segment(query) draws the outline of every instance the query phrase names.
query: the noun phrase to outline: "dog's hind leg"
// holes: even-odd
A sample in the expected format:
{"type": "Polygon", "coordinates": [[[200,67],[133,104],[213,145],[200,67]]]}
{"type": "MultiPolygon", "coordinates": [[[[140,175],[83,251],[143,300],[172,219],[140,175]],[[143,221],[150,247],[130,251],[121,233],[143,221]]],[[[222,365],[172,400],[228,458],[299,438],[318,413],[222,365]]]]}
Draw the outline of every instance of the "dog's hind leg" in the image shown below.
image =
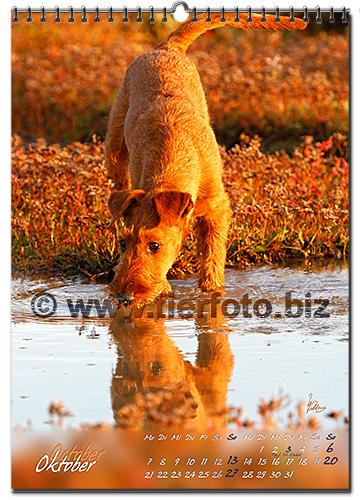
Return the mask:
{"type": "Polygon", "coordinates": [[[229,201],[225,193],[224,196],[204,215],[197,218],[195,228],[197,236],[198,253],[200,261],[199,280],[199,287],[204,291],[208,291],[216,289],[224,284],[224,270],[226,258],[226,241],[231,219],[231,211],[229,201]]]}
{"type": "Polygon", "coordinates": [[[129,154],[126,146],[124,132],[126,115],[128,110],[128,94],[126,82],[126,77],[125,77],[116,99],[110,115],[108,130],[105,141],[105,163],[109,176],[115,184],[115,189],[120,191],[130,189],[131,187],[129,167],[129,154]]]}

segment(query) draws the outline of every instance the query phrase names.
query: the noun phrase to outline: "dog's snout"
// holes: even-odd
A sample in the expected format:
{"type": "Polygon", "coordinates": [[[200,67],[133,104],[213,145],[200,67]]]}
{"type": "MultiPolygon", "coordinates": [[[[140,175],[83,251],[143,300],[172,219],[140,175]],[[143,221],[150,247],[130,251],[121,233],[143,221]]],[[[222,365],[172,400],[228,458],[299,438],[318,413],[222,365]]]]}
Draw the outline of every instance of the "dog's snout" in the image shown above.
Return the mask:
{"type": "Polygon", "coordinates": [[[132,301],[132,297],[126,297],[123,295],[119,293],[117,293],[115,297],[115,298],[119,303],[119,305],[123,305],[127,307],[128,306],[130,305],[132,301]]]}

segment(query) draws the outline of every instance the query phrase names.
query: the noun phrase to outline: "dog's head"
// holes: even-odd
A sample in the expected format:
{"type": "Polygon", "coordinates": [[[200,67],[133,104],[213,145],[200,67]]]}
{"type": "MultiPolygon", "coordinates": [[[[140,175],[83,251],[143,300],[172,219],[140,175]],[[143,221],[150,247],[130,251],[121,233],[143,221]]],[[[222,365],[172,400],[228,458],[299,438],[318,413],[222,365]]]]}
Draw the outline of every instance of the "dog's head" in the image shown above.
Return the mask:
{"type": "Polygon", "coordinates": [[[131,304],[136,307],[142,299],[148,302],[152,301],[155,297],[170,290],[166,277],[167,273],[178,255],[187,230],[191,211],[194,205],[190,194],[176,191],[164,191],[153,194],[141,190],[113,191],[108,200],[108,206],[112,216],[111,223],[123,215],[124,219],[124,225],[119,242],[122,255],[119,263],[115,270],[116,274],[112,286],[113,291],[117,293],[120,301],[127,305],[131,304]]]}

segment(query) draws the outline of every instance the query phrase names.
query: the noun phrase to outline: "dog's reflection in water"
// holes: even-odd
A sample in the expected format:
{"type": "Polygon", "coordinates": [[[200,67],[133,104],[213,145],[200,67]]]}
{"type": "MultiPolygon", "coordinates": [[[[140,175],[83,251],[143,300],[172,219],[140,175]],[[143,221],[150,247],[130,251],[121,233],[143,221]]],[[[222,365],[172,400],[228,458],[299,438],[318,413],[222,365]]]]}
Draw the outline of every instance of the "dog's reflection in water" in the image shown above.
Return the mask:
{"type": "Polygon", "coordinates": [[[134,319],[118,319],[111,322],[110,331],[118,348],[118,359],[116,369],[112,376],[111,395],[114,419],[119,427],[137,429],[181,427],[187,429],[222,428],[226,422],[227,391],[233,365],[233,357],[231,352],[224,318],[204,318],[194,320],[198,343],[195,366],[185,359],[167,332],[164,320],[134,319]]]}

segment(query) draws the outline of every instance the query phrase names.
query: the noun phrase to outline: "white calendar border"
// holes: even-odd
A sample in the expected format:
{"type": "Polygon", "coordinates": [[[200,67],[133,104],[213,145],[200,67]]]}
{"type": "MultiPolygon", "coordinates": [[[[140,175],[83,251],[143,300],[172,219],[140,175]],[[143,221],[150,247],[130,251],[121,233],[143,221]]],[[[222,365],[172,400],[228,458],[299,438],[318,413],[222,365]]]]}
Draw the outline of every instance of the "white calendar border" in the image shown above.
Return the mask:
{"type": "MultiPolygon", "coordinates": [[[[2,222],[1,227],[3,243],[0,252],[1,261],[3,265],[2,274],[2,285],[0,289],[0,302],[2,311],[8,311],[10,298],[9,289],[7,282],[10,282],[10,241],[9,237],[10,223],[9,203],[10,195],[10,66],[10,23],[0,22],[0,58],[1,76],[0,81],[1,105],[0,128],[0,150],[2,155],[0,191],[0,210],[2,222]],[[6,279],[9,274],[9,281],[6,279]]],[[[8,484],[10,462],[5,449],[9,450],[9,411],[0,412],[0,424],[3,435],[1,441],[5,446],[0,460],[1,480],[1,488],[7,497],[8,493],[8,484]]],[[[2,355],[1,364],[3,377],[6,369],[9,375],[9,345],[10,317],[5,317],[5,328],[2,328],[2,355]]],[[[356,29],[356,66],[351,69],[355,74],[355,79],[360,82],[360,18],[355,18],[355,25],[352,29],[356,29]]],[[[360,131],[358,126],[360,111],[360,99],[356,100],[356,109],[352,111],[355,115],[356,137],[352,136],[352,141],[360,145],[360,131]]],[[[360,253],[360,238],[358,233],[352,245],[355,250],[355,259],[360,253]]],[[[360,164],[360,155],[358,150],[356,158],[352,158],[352,167],[354,171],[356,165],[360,164]]],[[[4,384],[7,394],[2,393],[2,397],[9,402],[9,384],[4,384]]],[[[360,311],[360,299],[358,295],[352,309],[360,311]]],[[[356,191],[360,192],[360,172],[356,179],[356,191]]],[[[358,460],[355,475],[360,478],[360,466],[358,460]]],[[[355,216],[360,219],[360,204],[357,205],[355,216]]],[[[358,450],[360,445],[359,431],[355,448],[358,450]]],[[[358,266],[356,276],[356,284],[359,280],[360,270],[358,266]]],[[[352,88],[353,100],[358,86],[352,88]]],[[[360,341],[358,343],[356,355],[358,354],[360,341]]],[[[178,497],[189,500],[189,496],[178,497]]],[[[132,497],[121,497],[125,500],[132,497]]],[[[360,405],[358,401],[356,411],[360,405]]],[[[355,197],[355,191],[351,194],[355,197]]]]}

